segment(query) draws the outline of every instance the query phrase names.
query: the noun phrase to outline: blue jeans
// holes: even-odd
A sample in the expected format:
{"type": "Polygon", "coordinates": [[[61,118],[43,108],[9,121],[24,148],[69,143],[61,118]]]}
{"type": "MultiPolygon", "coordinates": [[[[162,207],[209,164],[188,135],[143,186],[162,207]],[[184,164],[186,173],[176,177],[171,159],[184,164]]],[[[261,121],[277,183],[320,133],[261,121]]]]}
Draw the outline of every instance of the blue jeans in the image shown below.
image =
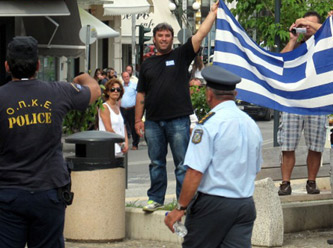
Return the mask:
{"type": "Polygon", "coordinates": [[[177,198],[178,200],[183,180],[186,172],[186,168],[183,164],[190,136],[190,129],[189,131],[190,122],[189,117],[187,116],[164,121],[145,121],[145,137],[148,147],[148,154],[151,161],[149,168],[151,182],[151,186],[147,193],[150,201],[151,199],[163,205],[167,186],[166,157],[168,150],[167,146],[170,145],[175,167],[176,189],[177,198]]]}

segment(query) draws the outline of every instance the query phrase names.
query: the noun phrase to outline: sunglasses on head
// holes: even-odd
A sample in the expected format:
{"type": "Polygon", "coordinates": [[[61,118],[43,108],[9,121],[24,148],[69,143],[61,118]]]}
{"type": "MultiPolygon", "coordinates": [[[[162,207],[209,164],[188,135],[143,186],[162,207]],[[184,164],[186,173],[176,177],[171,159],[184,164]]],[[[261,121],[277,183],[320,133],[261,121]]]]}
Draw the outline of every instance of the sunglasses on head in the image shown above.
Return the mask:
{"type": "Polygon", "coordinates": [[[113,87],[108,91],[112,92],[116,92],[114,91],[121,92],[121,88],[119,87],[113,87]]]}

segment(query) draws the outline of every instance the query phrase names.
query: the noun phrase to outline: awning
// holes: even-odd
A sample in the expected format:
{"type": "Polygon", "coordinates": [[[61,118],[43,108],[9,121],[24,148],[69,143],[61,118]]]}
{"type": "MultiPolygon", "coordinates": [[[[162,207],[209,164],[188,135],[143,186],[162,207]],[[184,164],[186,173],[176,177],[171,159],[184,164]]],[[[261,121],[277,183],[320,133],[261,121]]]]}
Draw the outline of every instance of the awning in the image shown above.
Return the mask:
{"type": "Polygon", "coordinates": [[[95,27],[97,32],[97,38],[100,39],[104,38],[117,37],[120,35],[119,32],[118,32],[114,30],[110,27],[102,22],[94,16],[89,13],[83,9],[79,7],[79,12],[82,26],[90,25],[91,26],[95,27]]]}
{"type": "MultiPolygon", "coordinates": [[[[103,4],[104,10],[104,15],[107,16],[114,15],[133,14],[144,13],[148,13],[151,6],[147,1],[148,0],[115,0],[111,1],[107,4],[103,4]]],[[[159,0],[162,1],[168,2],[167,0],[159,0]]]]}
{"type": "MultiPolygon", "coordinates": [[[[85,54],[85,45],[79,40],[79,31],[81,28],[81,24],[78,7],[76,0],[64,0],[67,6],[71,16],[55,16],[51,18],[47,16],[27,17],[23,17],[23,21],[26,33],[28,35],[35,37],[39,44],[39,55],[44,56],[53,56],[58,57],[62,56],[71,57],[78,57],[85,54]]],[[[47,3],[53,2],[53,0],[49,1],[43,1],[47,3]]],[[[31,2],[39,2],[37,1],[28,1],[31,2]]]]}
{"type": "Polygon", "coordinates": [[[8,17],[13,16],[13,17],[36,16],[66,16],[70,15],[70,11],[68,10],[67,6],[63,0],[37,0],[33,1],[29,0],[2,0],[0,3],[0,17],[4,17],[4,16],[8,17]]]}
{"type": "MultiPolygon", "coordinates": [[[[159,23],[165,22],[169,24],[173,27],[174,31],[175,38],[174,40],[174,44],[179,44],[178,39],[176,39],[178,33],[180,29],[179,24],[174,14],[172,14],[168,7],[169,1],[153,0],[154,8],[154,13],[136,15],[136,25],[143,25],[144,27],[151,28],[151,32],[144,35],[148,36],[153,37],[153,28],[159,23]]],[[[121,22],[121,28],[122,44],[131,44],[132,36],[132,26],[131,15],[124,15],[121,22]]],[[[138,37],[138,27],[136,33],[136,37],[138,37]]],[[[147,43],[153,44],[152,40],[147,43]]]]}

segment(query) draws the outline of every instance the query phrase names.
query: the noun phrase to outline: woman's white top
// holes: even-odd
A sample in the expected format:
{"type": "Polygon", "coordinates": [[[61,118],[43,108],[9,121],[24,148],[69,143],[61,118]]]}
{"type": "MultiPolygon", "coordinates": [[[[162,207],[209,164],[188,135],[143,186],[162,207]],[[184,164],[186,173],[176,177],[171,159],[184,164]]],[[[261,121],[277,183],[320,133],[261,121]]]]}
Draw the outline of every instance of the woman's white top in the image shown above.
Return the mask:
{"type": "MultiPolygon", "coordinates": [[[[119,109],[119,114],[116,114],[112,109],[107,103],[103,103],[103,106],[108,108],[110,112],[111,125],[116,134],[118,134],[124,137],[125,137],[125,131],[124,120],[119,109]]],[[[102,131],[106,131],[104,124],[100,115],[100,109],[99,112],[99,130],[102,131]]],[[[122,154],[121,150],[121,146],[117,143],[115,145],[115,155],[120,155],[122,154]]]]}

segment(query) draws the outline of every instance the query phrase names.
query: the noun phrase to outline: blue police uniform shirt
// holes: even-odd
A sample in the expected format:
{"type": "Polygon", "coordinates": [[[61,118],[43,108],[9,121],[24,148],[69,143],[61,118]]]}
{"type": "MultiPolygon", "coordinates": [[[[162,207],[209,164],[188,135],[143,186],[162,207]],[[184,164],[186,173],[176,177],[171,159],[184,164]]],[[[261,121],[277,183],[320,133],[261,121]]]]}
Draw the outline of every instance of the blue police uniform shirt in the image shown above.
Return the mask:
{"type": "Polygon", "coordinates": [[[123,86],[124,88],[124,93],[122,98],[121,101],[121,107],[125,108],[134,107],[136,103],[136,96],[137,92],[136,90],[137,84],[134,83],[130,81],[128,85],[126,87],[124,82],[123,86]]]}
{"type": "Polygon", "coordinates": [[[225,101],[214,107],[211,111],[216,113],[208,119],[202,124],[198,124],[192,133],[191,140],[188,147],[185,159],[184,164],[193,169],[203,173],[203,177],[197,191],[208,194],[232,198],[243,198],[252,196],[254,191],[254,182],[256,175],[260,170],[262,162],[262,136],[260,130],[254,121],[245,113],[238,108],[234,101],[225,101]]]}

